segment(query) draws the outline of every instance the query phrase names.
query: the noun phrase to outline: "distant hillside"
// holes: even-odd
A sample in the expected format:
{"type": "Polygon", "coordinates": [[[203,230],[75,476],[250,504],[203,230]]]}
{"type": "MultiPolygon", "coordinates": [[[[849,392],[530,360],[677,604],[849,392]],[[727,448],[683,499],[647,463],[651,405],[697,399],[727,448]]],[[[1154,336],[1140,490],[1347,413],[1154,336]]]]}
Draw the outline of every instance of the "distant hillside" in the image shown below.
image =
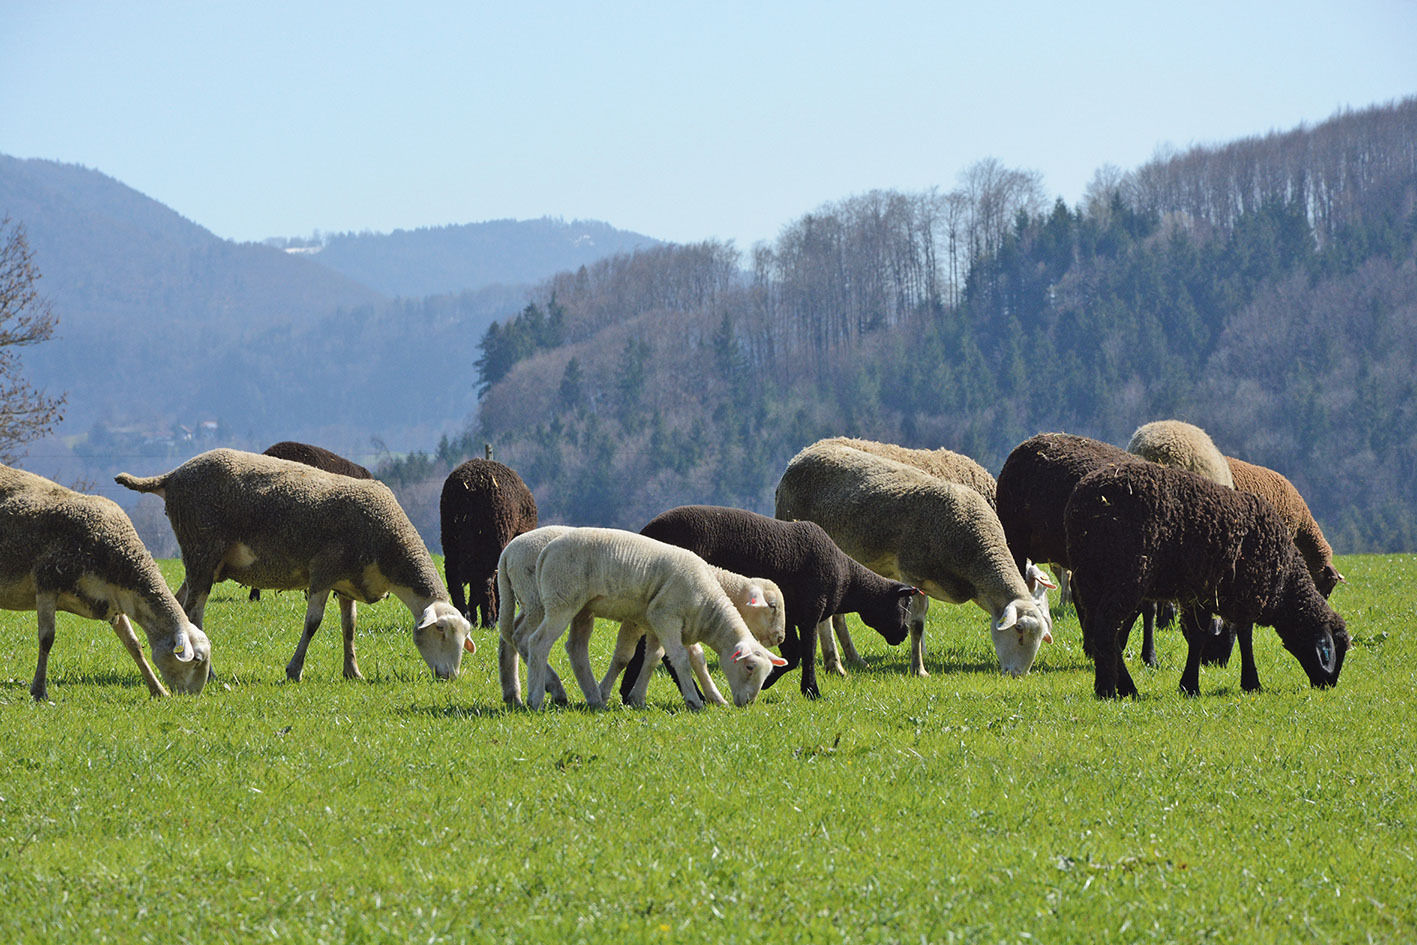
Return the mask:
{"type": "Polygon", "coordinates": [[[480,289],[492,285],[536,284],[556,273],[575,269],[610,255],[661,245],[657,240],[641,234],[620,230],[602,222],[545,218],[525,221],[505,220],[395,231],[390,234],[338,234],[308,249],[309,259],[393,297],[416,298],[480,289]]]}
{"type": "Polygon", "coordinates": [[[100,418],[116,424],[153,424],[190,416],[239,410],[239,405],[217,396],[204,400],[193,397],[198,386],[222,378],[221,363],[212,363],[227,347],[278,327],[320,318],[341,306],[372,305],[382,300],[380,293],[306,259],[263,246],[228,242],[108,176],[76,165],[0,156],[0,212],[24,226],[42,279],[39,287],[60,319],[54,340],[26,352],[25,361],[32,382],[52,392],[68,392],[64,433],[81,433],[100,418]]]}

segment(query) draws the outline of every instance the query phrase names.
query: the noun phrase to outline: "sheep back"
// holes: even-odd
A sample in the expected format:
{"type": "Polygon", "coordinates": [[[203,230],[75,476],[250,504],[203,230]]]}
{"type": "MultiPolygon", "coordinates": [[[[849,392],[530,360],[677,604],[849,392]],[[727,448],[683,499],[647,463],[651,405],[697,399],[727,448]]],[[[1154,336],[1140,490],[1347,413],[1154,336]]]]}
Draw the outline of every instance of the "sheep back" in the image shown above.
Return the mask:
{"type": "Polygon", "coordinates": [[[375,478],[367,468],[325,448],[296,441],[282,441],[272,445],[263,451],[264,455],[300,463],[330,472],[361,479],[371,479],[375,478]]]}
{"type": "Polygon", "coordinates": [[[477,612],[484,627],[494,625],[497,616],[496,573],[498,559],[504,547],[513,537],[537,527],[538,515],[535,500],[522,478],[508,466],[492,460],[471,459],[455,468],[445,480],[440,499],[440,525],[446,580],[455,607],[471,620],[477,612]]]}
{"type": "Polygon", "coordinates": [[[1294,540],[1321,594],[1327,598],[1343,576],[1334,568],[1332,549],[1312,515],[1303,497],[1289,479],[1273,469],[1226,456],[1236,490],[1259,496],[1269,502],[1287,523],[1294,540]]]}
{"type": "Polygon", "coordinates": [[[1070,567],[1064,521],[1064,508],[1076,484],[1090,473],[1109,465],[1141,462],[1137,457],[1113,445],[1083,436],[1061,433],[1042,433],[1034,436],[1015,447],[1006,459],[998,476],[997,499],[998,514],[1011,554],[1020,573],[1025,573],[1026,561],[1050,562],[1065,568],[1070,567]]]}
{"type": "Polygon", "coordinates": [[[1180,420],[1161,420],[1144,424],[1135,431],[1126,450],[1153,463],[1189,470],[1225,487],[1234,488],[1234,480],[1228,463],[1207,433],[1200,427],[1180,420]]]}
{"type": "Polygon", "coordinates": [[[944,448],[931,449],[917,449],[869,440],[843,437],[824,439],[818,442],[849,447],[897,461],[944,479],[973,489],[986,499],[991,508],[996,508],[996,479],[984,467],[970,457],[944,448]]]}

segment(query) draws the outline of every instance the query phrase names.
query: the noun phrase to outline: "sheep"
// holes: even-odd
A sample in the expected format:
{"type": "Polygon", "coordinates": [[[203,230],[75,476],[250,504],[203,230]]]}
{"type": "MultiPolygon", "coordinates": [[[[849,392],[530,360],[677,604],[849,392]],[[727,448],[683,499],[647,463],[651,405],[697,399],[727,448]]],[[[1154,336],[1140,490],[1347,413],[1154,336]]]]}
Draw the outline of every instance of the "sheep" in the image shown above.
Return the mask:
{"type": "MultiPolygon", "coordinates": [[[[776,582],[759,576],[748,577],[710,564],[710,570],[756,640],[765,647],[780,646],[785,640],[785,616],[784,595],[776,582]]],[[[649,679],[665,653],[662,644],[647,633],[644,625],[626,620],[621,624],[611,662],[599,685],[602,705],[608,699],[620,674],[635,656],[639,656],[641,670],[634,679],[626,678],[627,687],[622,687],[622,700],[630,706],[644,707],[649,679]]],[[[691,667],[705,700],[716,705],[728,705],[708,673],[701,645],[695,643],[687,647],[691,667]]],[[[589,631],[583,628],[579,633],[573,624],[572,637],[578,640],[585,639],[589,631]]],[[[665,663],[677,685],[684,687],[669,665],[665,663]]]]}
{"type": "Polygon", "coordinates": [[[170,694],[145,657],[129,619],[136,620],[146,634],[157,669],[173,692],[197,694],[202,691],[210,669],[211,649],[207,636],[187,619],[125,512],[110,499],[78,493],[37,475],[0,464],[0,608],[37,612],[39,658],[29,692],[35,701],[48,701],[47,664],[55,633],[55,614],[60,610],[88,618],[108,621],[136,664],[153,698],[170,694]]]}
{"type": "MultiPolygon", "coordinates": [[[[1230,469],[1236,489],[1264,498],[1276,509],[1289,527],[1291,535],[1320,594],[1327,600],[1338,583],[1345,580],[1333,564],[1331,548],[1299,492],[1285,476],[1272,469],[1227,456],[1226,461],[1230,469]]],[[[1257,691],[1261,688],[1252,648],[1253,624],[1233,626],[1233,637],[1227,633],[1226,642],[1239,639],[1241,658],[1241,686],[1243,691],[1257,691]]],[[[1211,658],[1214,651],[1206,650],[1202,658],[1211,658]]],[[[1223,665],[1226,659],[1216,659],[1223,665]]]]}
{"type": "MultiPolygon", "coordinates": [[[[1094,693],[1105,698],[1137,694],[1121,654],[1125,631],[1144,601],[1179,600],[1183,606],[1182,626],[1189,639],[1201,630],[1184,616],[1209,610],[1232,622],[1272,625],[1316,688],[1336,685],[1349,641],[1345,623],[1319,593],[1280,514],[1263,499],[1216,484],[1190,471],[1146,463],[1107,466],[1083,478],[1069,497],[1064,512],[1066,540],[1079,615],[1095,666],[1094,693]]],[[[1179,686],[1184,694],[1198,693],[1200,647],[1192,644],[1179,686]]]]}
{"type": "Polygon", "coordinates": [[[1189,470],[1225,487],[1234,488],[1234,481],[1228,462],[1202,428],[1180,420],[1160,420],[1141,425],[1132,435],[1127,451],[1154,463],[1189,470]]]}
{"type": "MultiPolygon", "coordinates": [[[[911,599],[920,594],[914,587],[879,576],[843,553],[817,523],[805,521],[786,522],[748,511],[714,506],[694,505],[671,509],[652,519],[640,533],[693,551],[710,563],[736,572],[767,577],[783,589],[788,629],[781,649],[787,665],[773,671],[763,688],[770,688],[783,674],[802,664],[801,692],[811,698],[820,695],[812,660],[801,661],[801,642],[834,614],[855,612],[892,645],[900,644],[908,632],[911,599]]],[[[644,674],[634,660],[620,690],[625,697],[644,674]]]]}
{"type": "MultiPolygon", "coordinates": [[[[850,447],[815,443],[797,454],[789,463],[776,489],[776,518],[816,521],[845,553],[880,575],[916,586],[930,597],[953,603],[973,600],[991,616],[991,635],[1003,671],[1017,676],[1028,672],[1041,642],[1052,639],[1047,622],[1023,581],[1022,570],[1010,566],[1009,551],[997,515],[975,490],[936,478],[913,467],[850,447]]],[[[924,597],[911,597],[912,672],[926,676],[923,657],[924,597]]],[[[808,633],[802,656],[803,666],[813,659],[814,638],[808,633]]]]}
{"type": "Polygon", "coordinates": [[[614,529],[580,528],[549,543],[537,558],[536,585],[545,616],[528,641],[528,706],[539,709],[546,690],[549,651],[555,641],[580,614],[582,618],[567,646],[576,678],[590,705],[604,706],[599,682],[593,677],[588,658],[588,634],[593,625],[585,616],[632,622],[648,628],[676,670],[687,706],[702,709],[704,701],[688,684],[692,671],[685,645],[702,641],[717,652],[737,706],[752,703],[773,666],[786,663],[766,650],[754,637],[705,561],[691,552],[635,533],[614,529]]]}
{"type": "Polygon", "coordinates": [[[531,492],[517,473],[503,464],[489,459],[471,459],[459,465],[446,479],[440,497],[441,540],[446,578],[454,606],[470,621],[478,614],[482,627],[492,627],[497,621],[496,570],[498,558],[506,544],[515,536],[538,527],[537,507],[531,492]],[[465,596],[464,585],[470,585],[470,592],[465,596]]]}
{"type": "MultiPolygon", "coordinates": [[[[898,461],[914,467],[944,480],[968,487],[979,493],[997,513],[996,480],[983,466],[969,457],[944,448],[932,449],[917,449],[857,438],[835,437],[818,442],[849,447],[898,461]]],[[[833,630],[848,663],[858,666],[864,665],[857,654],[842,614],[832,616],[830,628],[824,625],[819,628],[819,639],[822,646],[824,667],[841,675],[846,674],[832,640],[833,630]]],[[[1025,581],[1048,625],[1048,632],[1052,631],[1052,620],[1047,591],[1058,586],[1040,569],[1030,563],[1024,575],[1025,581]]]]}
{"type": "MultiPolygon", "coordinates": [[[[297,462],[323,470],[362,479],[371,479],[375,478],[367,468],[325,448],[296,441],[279,441],[263,451],[265,455],[297,462]]],[[[252,588],[249,595],[249,601],[260,601],[260,588],[252,588]]]]}
{"type": "MultiPolygon", "coordinates": [[[[498,561],[498,598],[507,605],[499,611],[499,675],[505,703],[512,706],[522,705],[518,658],[527,654],[527,640],[544,616],[535,580],[537,558],[546,545],[572,531],[573,527],[552,525],[535,529],[511,539],[498,561]],[[513,617],[517,602],[521,602],[521,611],[513,617]]],[[[713,572],[756,638],[771,645],[781,641],[785,631],[781,591],[771,581],[756,581],[714,567],[713,572]]],[[[643,645],[645,636],[640,626],[624,622],[611,668],[599,686],[603,699],[608,698],[611,685],[637,644],[643,645]]],[[[727,704],[708,674],[701,646],[694,644],[687,648],[693,669],[709,700],[717,704],[727,704]]],[[[568,700],[558,674],[548,665],[548,693],[557,704],[565,704],[568,700]]],[[[629,680],[624,701],[630,704],[644,705],[644,687],[632,694],[634,680],[629,680]]],[[[578,615],[577,621],[589,620],[589,615],[578,615]]]]}
{"type": "Polygon", "coordinates": [[[374,602],[393,592],[415,616],[414,643],[436,677],[450,679],[457,677],[463,652],[475,652],[468,622],[451,604],[428,551],[389,488],[378,481],[354,479],[282,459],[230,449],[216,449],[200,454],[165,474],[144,478],[120,472],[115,481],[128,488],[162,497],[181,550],[187,581],[183,604],[190,620],[200,628],[213,582],[229,578],[247,586],[277,589],[307,589],[308,599],[303,635],[285,671],[289,680],[300,681],[308,644],[319,626],[331,591],[339,601],[344,637],[344,677],[362,679],[355,657],[354,632],[357,601],[374,602]]]}
{"type": "MultiPolygon", "coordinates": [[[[1227,462],[1210,437],[1202,428],[1184,421],[1170,419],[1150,422],[1137,427],[1126,450],[1149,461],[1171,467],[1187,469],[1226,487],[1234,488],[1234,481],[1227,462]]],[[[1160,621],[1159,604],[1148,604],[1142,608],[1143,633],[1142,658],[1148,666],[1157,666],[1158,662],[1155,652],[1154,629],[1160,621]]],[[[1215,641],[1233,641],[1234,636],[1227,634],[1221,622],[1217,619],[1211,621],[1211,633],[1203,639],[1212,644],[1202,654],[1211,653],[1215,641]]],[[[1223,664],[1228,657],[1228,642],[1225,642],[1222,655],[1215,656],[1215,661],[1223,664]]]]}

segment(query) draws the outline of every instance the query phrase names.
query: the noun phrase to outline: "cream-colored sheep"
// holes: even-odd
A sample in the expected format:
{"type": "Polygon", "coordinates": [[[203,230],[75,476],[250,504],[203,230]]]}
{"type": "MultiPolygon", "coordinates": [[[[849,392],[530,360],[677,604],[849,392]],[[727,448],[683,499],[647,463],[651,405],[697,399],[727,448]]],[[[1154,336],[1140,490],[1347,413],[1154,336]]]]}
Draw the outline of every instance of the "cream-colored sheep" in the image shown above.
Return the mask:
{"type": "MultiPolygon", "coordinates": [[[[931,475],[906,464],[844,445],[815,443],[791,459],[777,489],[777,518],[815,521],[844,552],[882,576],[914,585],[935,599],[955,603],[973,600],[991,616],[991,635],[1003,671],[1017,676],[1028,672],[1041,642],[1051,639],[1048,622],[1013,563],[997,515],[977,491],[931,475]]],[[[918,675],[926,675],[923,656],[924,607],[912,605],[911,668],[918,675]]]]}
{"type": "Polygon", "coordinates": [[[1227,460],[1202,428],[1186,422],[1172,419],[1155,421],[1140,426],[1132,436],[1126,451],[1158,464],[1192,471],[1222,486],[1234,488],[1234,479],[1227,460]]]}
{"type": "Polygon", "coordinates": [[[57,610],[108,621],[136,664],[153,698],[169,694],[146,659],[128,618],[136,620],[147,636],[158,671],[174,692],[199,694],[209,674],[211,647],[206,635],[187,619],[127,516],[116,504],[105,498],[78,493],[32,473],[0,465],[0,608],[37,612],[39,657],[30,692],[35,701],[47,700],[47,664],[54,637],[57,610]]]}
{"type": "MultiPolygon", "coordinates": [[[[546,690],[549,652],[556,639],[579,617],[591,616],[645,626],[676,671],[684,697],[690,708],[699,709],[704,703],[690,683],[693,671],[686,646],[703,642],[717,652],[737,706],[753,702],[772,666],[785,664],[757,642],[708,564],[692,552],[627,531],[598,528],[580,528],[549,543],[537,558],[536,581],[544,618],[528,640],[528,706],[539,708],[546,690]]],[[[600,684],[594,677],[585,647],[589,631],[583,623],[568,646],[577,681],[591,706],[603,706],[600,684]]]]}
{"type": "Polygon", "coordinates": [[[290,680],[299,681],[310,640],[318,628],[331,592],[339,599],[344,635],[344,676],[362,679],[355,659],[354,634],[356,602],[376,602],[392,592],[415,616],[414,642],[433,673],[440,678],[456,678],[464,649],[474,651],[469,622],[454,608],[424,544],[390,490],[383,483],[335,474],[296,462],[230,449],[216,449],[196,456],[166,474],[143,478],[120,473],[115,481],[131,489],[163,496],[188,576],[183,604],[192,623],[202,626],[205,605],[213,583],[228,578],[253,588],[308,590],[308,602],[303,635],[285,672],[290,680]]]}

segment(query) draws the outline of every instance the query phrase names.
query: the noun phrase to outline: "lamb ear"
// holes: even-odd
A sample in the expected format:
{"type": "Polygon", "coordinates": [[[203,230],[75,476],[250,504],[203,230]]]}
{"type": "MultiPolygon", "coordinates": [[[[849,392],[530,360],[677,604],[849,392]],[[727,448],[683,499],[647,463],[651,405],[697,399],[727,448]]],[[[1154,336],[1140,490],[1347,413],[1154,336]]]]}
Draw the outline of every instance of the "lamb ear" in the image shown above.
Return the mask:
{"type": "Polygon", "coordinates": [[[1013,627],[1018,622],[1018,609],[1016,604],[1011,602],[1005,609],[994,630],[1005,630],[1013,627]]]}
{"type": "Polygon", "coordinates": [[[416,626],[417,630],[424,630],[438,622],[438,618],[433,605],[429,605],[422,613],[416,626]]]}
{"type": "Polygon", "coordinates": [[[175,635],[173,647],[173,654],[180,662],[191,662],[195,657],[195,649],[191,644],[185,630],[178,630],[175,635]]]}
{"type": "Polygon", "coordinates": [[[772,665],[778,667],[786,666],[789,662],[784,658],[770,654],[769,658],[772,665]]]}
{"type": "MultiPolygon", "coordinates": [[[[1030,584],[1040,584],[1045,587],[1051,589],[1056,589],[1057,584],[1049,578],[1047,574],[1035,564],[1029,562],[1027,572],[1027,579],[1030,584]]],[[[1035,589],[1030,585],[1030,592],[1035,589]]]]}
{"type": "Polygon", "coordinates": [[[471,636],[469,635],[464,640],[463,646],[464,650],[470,654],[476,654],[476,645],[471,636]]]}
{"type": "Polygon", "coordinates": [[[748,588],[748,598],[746,602],[746,606],[752,608],[764,608],[768,607],[763,590],[758,584],[751,584],[748,588]]]}
{"type": "Polygon", "coordinates": [[[1042,642],[1050,644],[1053,642],[1053,637],[1050,629],[1045,627],[1042,638],[1042,642]]]}

